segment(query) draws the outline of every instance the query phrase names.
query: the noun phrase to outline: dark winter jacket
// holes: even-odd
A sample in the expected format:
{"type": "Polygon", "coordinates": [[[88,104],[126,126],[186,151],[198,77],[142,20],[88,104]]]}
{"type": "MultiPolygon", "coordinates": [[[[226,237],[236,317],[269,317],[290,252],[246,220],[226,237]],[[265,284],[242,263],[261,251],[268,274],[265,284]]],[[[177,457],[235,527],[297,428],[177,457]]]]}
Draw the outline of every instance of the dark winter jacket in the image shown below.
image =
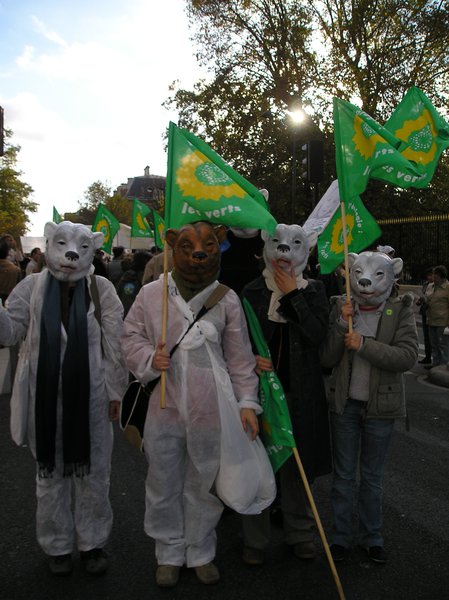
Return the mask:
{"type": "Polygon", "coordinates": [[[242,294],[252,305],[261,324],[265,338],[272,352],[272,361],[283,385],[289,405],[294,434],[300,456],[308,478],[312,481],[316,476],[325,474],[331,471],[331,454],[327,403],[318,349],[327,334],[329,309],[323,282],[309,280],[307,288],[294,291],[282,297],[279,311],[286,320],[286,325],[268,320],[267,315],[272,292],[266,287],[264,277],[260,277],[244,287],[242,294]],[[275,349],[281,347],[281,354],[275,349]],[[273,355],[273,349],[278,355],[273,355]]]}

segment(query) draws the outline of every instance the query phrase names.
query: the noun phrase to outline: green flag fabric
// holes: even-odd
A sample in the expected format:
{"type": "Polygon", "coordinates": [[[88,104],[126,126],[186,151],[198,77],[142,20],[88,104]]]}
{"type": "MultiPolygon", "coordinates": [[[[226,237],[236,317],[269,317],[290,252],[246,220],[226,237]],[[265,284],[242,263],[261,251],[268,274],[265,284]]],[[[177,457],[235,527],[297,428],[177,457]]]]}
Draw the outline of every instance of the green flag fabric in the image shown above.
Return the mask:
{"type": "MultiPolygon", "coordinates": [[[[292,432],[292,426],[284,392],[280,381],[274,371],[269,372],[263,371],[260,375],[260,397],[263,410],[262,418],[261,437],[264,444],[273,469],[276,472],[292,454],[292,448],[297,447],[292,432]]],[[[248,299],[242,299],[250,333],[259,355],[265,358],[271,358],[269,349],[263,334],[261,326],[255,313],[248,299]]]]}
{"type": "Polygon", "coordinates": [[[385,180],[387,176],[390,183],[402,188],[417,187],[425,176],[420,173],[416,165],[403,156],[398,149],[402,142],[388,130],[379,124],[359,108],[341,99],[334,98],[334,137],[335,141],[337,173],[341,200],[347,201],[361,194],[365,189],[370,178],[385,180]]]}
{"type": "Polygon", "coordinates": [[[164,248],[165,232],[165,225],[164,221],[160,215],[158,214],[156,210],[152,209],[152,216],[154,228],[154,238],[156,247],[162,249],[164,248]]]}
{"type": "Polygon", "coordinates": [[[241,176],[201,139],[170,122],[168,145],[168,163],[166,187],[165,223],[167,227],[178,228],[187,223],[202,220],[234,227],[263,229],[273,233],[277,223],[269,211],[266,201],[258,189],[241,176]]]}
{"type": "MultiPolygon", "coordinates": [[[[402,142],[399,148],[400,153],[408,160],[414,163],[421,176],[419,180],[414,183],[414,187],[423,188],[430,182],[434,174],[439,158],[444,150],[449,147],[449,124],[438,112],[424,93],[418,87],[412,87],[407,92],[402,100],[384,126],[389,130],[402,142]]],[[[387,171],[381,178],[387,182],[396,183],[390,179],[390,175],[387,171]]]]}
{"type": "MultiPolygon", "coordinates": [[[[377,239],[381,236],[381,230],[376,221],[365,207],[359,197],[355,197],[345,203],[346,231],[348,247],[348,251],[357,253],[363,251],[377,239]]],[[[318,259],[320,266],[320,273],[325,274],[332,273],[340,264],[344,262],[344,251],[341,206],[339,206],[326,227],[318,238],[317,244],[318,250],[318,259]]]]}
{"type": "Polygon", "coordinates": [[[145,217],[150,213],[150,208],[136,198],[133,201],[133,209],[131,231],[130,237],[153,237],[153,233],[145,217]]]}
{"type": "Polygon", "coordinates": [[[111,254],[112,244],[114,238],[120,228],[120,223],[108,209],[104,205],[100,203],[92,227],[92,231],[99,232],[103,232],[104,236],[104,241],[102,249],[109,254],[111,254]]]}
{"type": "Polygon", "coordinates": [[[57,224],[58,224],[63,220],[58,212],[54,206],[53,209],[53,222],[57,224]]]}

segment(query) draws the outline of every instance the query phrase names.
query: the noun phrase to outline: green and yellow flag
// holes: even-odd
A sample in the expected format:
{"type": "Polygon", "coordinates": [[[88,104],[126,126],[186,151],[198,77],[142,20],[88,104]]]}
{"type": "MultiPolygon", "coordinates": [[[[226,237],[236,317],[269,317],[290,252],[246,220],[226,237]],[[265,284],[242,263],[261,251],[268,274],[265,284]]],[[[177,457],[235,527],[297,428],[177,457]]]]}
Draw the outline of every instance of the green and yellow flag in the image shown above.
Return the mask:
{"type": "Polygon", "coordinates": [[[214,223],[237,227],[263,229],[273,233],[276,226],[276,221],[269,211],[265,199],[258,189],[237,173],[215,152],[204,142],[194,135],[170,122],[168,145],[168,164],[166,188],[165,223],[167,227],[178,228],[184,224],[200,220],[206,220],[214,223]]]}
{"type": "Polygon", "coordinates": [[[131,232],[130,237],[153,237],[153,233],[145,217],[150,213],[150,208],[136,198],[133,201],[133,212],[132,217],[131,232]]]}
{"type": "Polygon", "coordinates": [[[385,180],[387,176],[390,183],[402,188],[417,187],[426,176],[419,173],[418,167],[399,152],[398,148],[402,143],[389,130],[382,126],[360,109],[346,101],[334,97],[334,137],[335,141],[337,174],[341,201],[347,201],[361,194],[365,189],[370,178],[385,180]]]}
{"type": "MultiPolygon", "coordinates": [[[[345,203],[346,231],[348,250],[357,253],[363,251],[377,239],[379,238],[382,233],[376,221],[365,207],[359,197],[355,197],[345,203]]],[[[332,273],[340,264],[344,262],[344,251],[341,206],[339,206],[323,231],[318,238],[317,244],[318,250],[318,259],[320,266],[320,273],[325,274],[332,273]]]]}
{"type": "MultiPolygon", "coordinates": [[[[292,448],[297,447],[293,436],[291,420],[281,382],[274,371],[269,372],[263,371],[260,375],[260,396],[263,412],[261,416],[262,424],[260,436],[264,444],[273,469],[276,472],[292,454],[292,448]]],[[[259,321],[249,301],[244,297],[243,304],[250,333],[258,353],[262,357],[271,359],[270,352],[259,321]]]]}
{"type": "Polygon", "coordinates": [[[54,206],[53,207],[53,219],[52,219],[54,223],[59,224],[62,220],[62,219],[60,215],[54,206]]]}
{"type": "MultiPolygon", "coordinates": [[[[401,142],[399,150],[403,157],[414,163],[421,176],[419,180],[413,183],[414,187],[423,188],[430,182],[434,174],[439,158],[444,150],[449,147],[449,124],[438,112],[424,93],[418,87],[412,87],[407,92],[402,100],[384,126],[395,135],[401,142]]],[[[391,179],[388,170],[381,178],[386,182],[395,183],[391,179]]]]}
{"type": "Polygon", "coordinates": [[[100,203],[92,227],[92,231],[104,233],[104,241],[102,249],[110,255],[111,251],[113,240],[120,228],[120,223],[108,209],[104,205],[100,203]]]}
{"type": "Polygon", "coordinates": [[[155,246],[161,249],[165,248],[164,247],[165,233],[165,225],[164,221],[160,215],[158,214],[156,210],[152,209],[152,214],[154,229],[154,234],[155,246]]]}

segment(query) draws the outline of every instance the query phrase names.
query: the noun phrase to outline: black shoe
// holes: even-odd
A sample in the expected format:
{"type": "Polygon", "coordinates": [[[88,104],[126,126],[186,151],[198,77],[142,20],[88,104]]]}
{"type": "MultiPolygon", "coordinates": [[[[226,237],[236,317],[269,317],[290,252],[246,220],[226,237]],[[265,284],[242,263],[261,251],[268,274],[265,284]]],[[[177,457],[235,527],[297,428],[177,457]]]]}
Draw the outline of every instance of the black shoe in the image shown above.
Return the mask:
{"type": "Polygon", "coordinates": [[[108,567],[108,560],[106,552],[101,548],[95,548],[88,551],[81,551],[80,554],[81,560],[84,564],[86,572],[95,575],[99,575],[104,574],[108,567]]]}
{"type": "Polygon", "coordinates": [[[332,544],[330,547],[330,551],[334,562],[339,562],[343,561],[346,557],[348,552],[347,548],[337,544],[332,544]]]}
{"type": "Polygon", "coordinates": [[[418,364],[431,364],[431,359],[429,358],[423,358],[423,359],[418,361],[418,364]]]}
{"type": "Polygon", "coordinates": [[[385,551],[383,547],[379,546],[372,546],[366,549],[368,554],[369,559],[374,562],[380,564],[385,564],[387,560],[385,551]]]}
{"type": "Polygon", "coordinates": [[[71,554],[64,554],[66,555],[51,556],[49,559],[49,566],[50,572],[54,575],[61,576],[65,576],[70,574],[73,569],[73,565],[72,558],[71,554]]]}
{"type": "Polygon", "coordinates": [[[263,564],[265,560],[265,554],[263,550],[249,547],[245,546],[243,549],[242,557],[243,561],[248,565],[255,566],[259,566],[263,564]]]}

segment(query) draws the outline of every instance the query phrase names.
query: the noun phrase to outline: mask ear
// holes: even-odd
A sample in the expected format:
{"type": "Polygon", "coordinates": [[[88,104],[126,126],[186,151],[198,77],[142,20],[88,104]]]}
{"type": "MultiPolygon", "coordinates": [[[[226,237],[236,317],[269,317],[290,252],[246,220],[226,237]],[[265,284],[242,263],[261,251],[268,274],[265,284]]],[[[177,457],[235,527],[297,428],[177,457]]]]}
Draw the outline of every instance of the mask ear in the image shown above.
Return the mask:
{"type": "Polygon", "coordinates": [[[226,239],[226,229],[227,228],[222,225],[215,225],[214,228],[214,232],[220,244],[226,239]]]}
{"type": "Polygon", "coordinates": [[[47,222],[44,227],[44,236],[47,240],[52,237],[53,234],[55,229],[57,226],[57,224],[53,222],[47,222]]]}
{"type": "Polygon", "coordinates": [[[261,236],[263,241],[265,242],[270,238],[270,234],[265,230],[261,230],[261,236]]]}
{"type": "Polygon", "coordinates": [[[354,263],[358,256],[358,254],[354,253],[348,253],[348,261],[349,269],[351,269],[354,263]]]}
{"type": "Polygon", "coordinates": [[[395,258],[391,260],[391,261],[393,265],[393,271],[396,277],[402,272],[403,266],[403,260],[400,258],[395,258]]]}
{"type": "Polygon", "coordinates": [[[178,230],[170,228],[165,233],[165,239],[172,249],[175,245],[178,238],[179,234],[178,230]]]}
{"type": "Polygon", "coordinates": [[[94,246],[95,250],[100,248],[103,246],[104,240],[104,236],[103,232],[93,232],[93,236],[94,246]]]}

